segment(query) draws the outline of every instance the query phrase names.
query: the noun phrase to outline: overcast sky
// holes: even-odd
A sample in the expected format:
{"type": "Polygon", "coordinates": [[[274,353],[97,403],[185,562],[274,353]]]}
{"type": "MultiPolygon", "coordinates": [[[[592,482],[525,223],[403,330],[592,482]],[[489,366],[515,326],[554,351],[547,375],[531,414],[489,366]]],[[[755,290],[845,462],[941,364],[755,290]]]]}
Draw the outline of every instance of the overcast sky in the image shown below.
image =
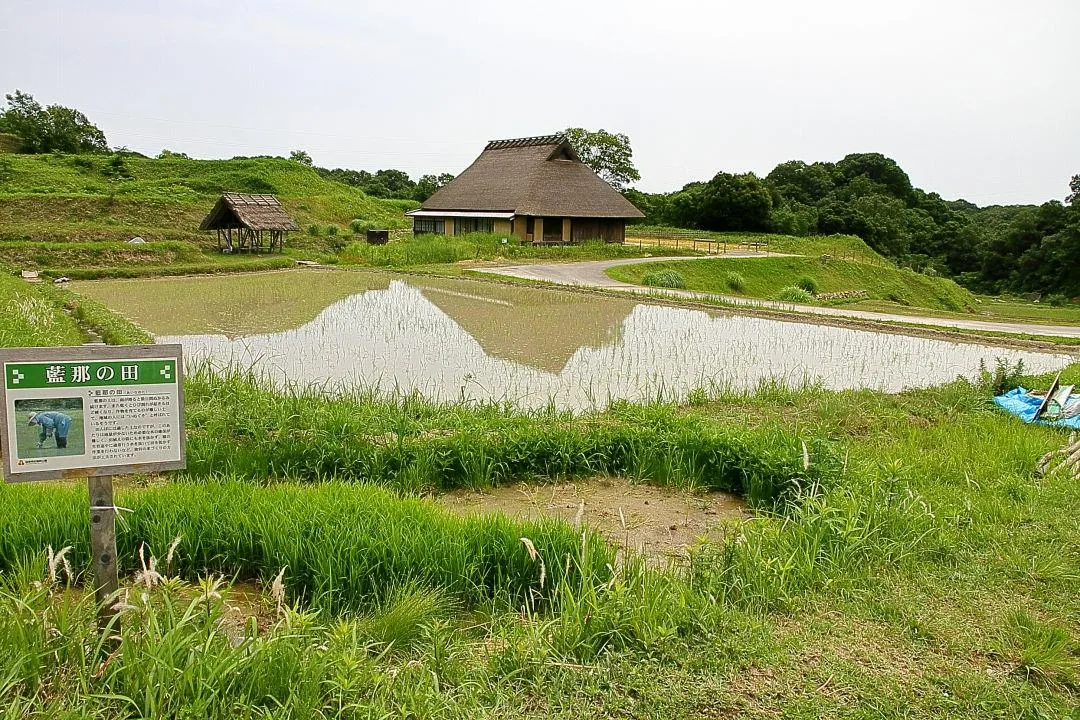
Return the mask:
{"type": "Polygon", "coordinates": [[[206,158],[309,151],[318,165],[359,169],[400,168],[412,174],[462,171],[489,139],[547,134],[571,125],[629,134],[645,191],[666,191],[723,171],[764,173],[788,159],[835,160],[850,152],[882,152],[897,160],[918,187],[981,204],[1034,203],[1065,196],[1069,177],[1080,170],[1080,0],[814,0],[662,0],[587,0],[516,3],[510,0],[248,1],[4,0],[0,18],[0,89],[29,91],[40,101],[78,107],[106,132],[109,142],[154,155],[164,148],[206,158]]]}

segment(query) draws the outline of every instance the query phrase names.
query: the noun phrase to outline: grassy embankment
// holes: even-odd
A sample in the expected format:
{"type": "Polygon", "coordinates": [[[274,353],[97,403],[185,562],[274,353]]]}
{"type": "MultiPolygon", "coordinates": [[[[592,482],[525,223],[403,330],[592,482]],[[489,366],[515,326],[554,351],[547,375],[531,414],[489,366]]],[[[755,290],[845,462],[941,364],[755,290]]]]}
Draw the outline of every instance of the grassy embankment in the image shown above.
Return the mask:
{"type": "MultiPolygon", "coordinates": [[[[313,170],[295,162],[278,159],[204,161],[179,158],[158,159],[124,158],[122,172],[103,156],[5,155],[0,163],[0,263],[80,279],[262,270],[288,266],[296,257],[336,263],[343,248],[343,262],[395,267],[453,263],[463,260],[521,258],[586,259],[600,257],[638,257],[649,252],[592,244],[586,248],[521,247],[515,239],[506,247],[494,236],[406,239],[383,248],[367,247],[351,229],[353,222],[395,229],[409,228],[410,222],[403,214],[417,203],[368,197],[356,188],[324,179],[313,170]],[[222,191],[274,193],[302,229],[290,236],[285,256],[224,256],[216,251],[216,237],[197,228],[222,191]],[[125,241],[137,235],[150,242],[132,247],[125,241]]],[[[461,272],[444,266],[442,272],[461,272]]]]}
{"type": "Polygon", "coordinates": [[[118,173],[103,156],[5,155],[0,166],[0,262],[72,277],[113,277],[266,269],[291,264],[290,257],[226,256],[216,252],[216,236],[198,231],[198,226],[223,191],[275,193],[302,230],[290,236],[287,255],[312,258],[329,257],[353,237],[349,226],[354,220],[390,228],[407,227],[404,211],[415,206],[413,202],[372,198],[357,189],[322,178],[312,169],[288,160],[268,159],[207,161],[178,158],[161,159],[123,158],[124,174],[118,173]],[[132,247],[125,242],[136,235],[150,242],[132,247]]]}
{"type": "MultiPolygon", "coordinates": [[[[765,242],[769,252],[806,256],[801,258],[722,259],[716,264],[670,265],[684,276],[686,289],[722,294],[777,300],[782,290],[796,285],[805,278],[812,279],[819,293],[866,291],[866,297],[817,301],[821,304],[840,305],[855,309],[902,314],[1050,324],[1080,324],[1080,308],[1072,303],[1058,308],[1044,302],[976,295],[946,278],[930,276],[899,268],[867,246],[861,239],[851,236],[826,236],[796,237],[775,235],[694,231],[695,235],[721,242],[729,249],[743,249],[753,242],[765,242]],[[731,272],[740,277],[732,283],[731,272]],[[820,258],[825,255],[831,256],[825,263],[820,258]]],[[[670,268],[662,264],[612,268],[607,274],[620,281],[640,284],[646,274],[670,268]]],[[[675,241],[645,238],[640,241],[643,247],[675,241]]],[[[629,238],[634,231],[632,225],[628,231],[628,242],[638,242],[629,238]]],[[[646,228],[650,230],[669,231],[673,228],[646,228]]]]}
{"type": "MultiPolygon", "coordinates": [[[[977,302],[974,296],[950,280],[924,276],[909,270],[857,261],[834,259],[822,264],[817,258],[801,257],[781,257],[776,258],[724,258],[705,260],[700,262],[656,263],[611,268],[607,274],[618,280],[639,284],[646,274],[660,270],[674,270],[682,275],[687,289],[713,293],[758,298],[777,299],[784,288],[795,286],[804,278],[812,278],[819,293],[828,293],[865,290],[871,299],[894,305],[961,311],[977,302]],[[733,282],[730,273],[736,273],[740,278],[733,282]]],[[[847,300],[828,303],[857,307],[860,303],[847,300]]]]}
{"type": "MultiPolygon", "coordinates": [[[[1080,702],[1080,571],[1080,534],[1072,512],[1080,498],[1074,479],[1035,476],[1036,458],[1065,439],[1061,430],[1025,426],[989,406],[991,386],[962,383],[896,395],[770,388],[712,399],[698,396],[690,407],[621,408],[587,417],[361,397],[334,399],[270,393],[241,378],[197,378],[188,383],[191,472],[123,490],[120,539],[122,565],[130,572],[143,541],[158,558],[155,571],[172,579],[126,596],[120,647],[97,650],[89,601],[77,590],[67,591],[62,560],[53,579],[44,567],[43,545],[72,545],[67,558],[77,579],[85,578],[85,491],[77,485],[43,484],[0,487],[0,703],[8,716],[256,716],[657,717],[728,715],[811,717],[1064,717],[1080,702]],[[766,508],[670,571],[647,569],[640,561],[612,562],[611,548],[565,524],[453,518],[428,502],[402,496],[453,486],[550,478],[610,471],[658,482],[739,489],[766,508]],[[206,574],[262,578],[270,596],[228,590],[206,574]],[[285,608],[270,581],[283,569],[285,608]]],[[[74,327],[60,314],[53,325],[10,323],[8,336],[60,343],[74,327]]],[[[4,298],[56,307],[45,288],[3,285],[4,298]]],[[[1080,365],[1062,379],[1080,382],[1080,365]]]]}

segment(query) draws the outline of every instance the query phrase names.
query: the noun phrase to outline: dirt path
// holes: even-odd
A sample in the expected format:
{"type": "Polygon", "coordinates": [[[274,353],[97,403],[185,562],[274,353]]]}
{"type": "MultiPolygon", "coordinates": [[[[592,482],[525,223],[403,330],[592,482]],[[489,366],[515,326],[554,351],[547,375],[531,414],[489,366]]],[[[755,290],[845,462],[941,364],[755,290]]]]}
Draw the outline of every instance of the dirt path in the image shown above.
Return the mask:
{"type": "Polygon", "coordinates": [[[538,486],[523,484],[495,488],[487,492],[455,491],[439,496],[438,501],[457,514],[501,512],[511,517],[529,519],[556,517],[572,522],[580,522],[597,530],[616,545],[641,552],[654,561],[685,558],[689,547],[702,537],[721,537],[724,525],[749,517],[744,501],[735,496],[722,493],[695,493],[643,484],[636,484],[614,478],[601,478],[583,482],[569,482],[538,486]]]}
{"type": "Polygon", "coordinates": [[[718,300],[736,306],[824,316],[1001,333],[1053,337],[1080,338],[1080,326],[1071,326],[1000,322],[886,313],[834,307],[812,306],[775,301],[693,291],[645,287],[622,282],[609,277],[605,271],[616,266],[655,262],[668,262],[684,260],[708,260],[725,258],[782,257],[784,255],[739,251],[732,251],[723,256],[660,257],[544,264],[532,264],[491,268],[477,268],[477,272],[569,285],[606,289],[645,295],[657,295],[690,300],[718,300]]]}

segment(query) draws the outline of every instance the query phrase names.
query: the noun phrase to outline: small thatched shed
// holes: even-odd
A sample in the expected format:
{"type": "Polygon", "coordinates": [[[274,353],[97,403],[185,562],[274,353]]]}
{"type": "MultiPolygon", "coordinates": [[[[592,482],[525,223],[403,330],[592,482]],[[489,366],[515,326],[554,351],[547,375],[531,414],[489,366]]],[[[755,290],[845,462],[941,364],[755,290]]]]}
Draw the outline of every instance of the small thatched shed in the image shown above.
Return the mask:
{"type": "Polygon", "coordinates": [[[275,195],[263,194],[224,193],[200,225],[200,231],[217,231],[219,249],[229,252],[256,251],[282,249],[288,232],[299,230],[298,224],[284,211],[275,195]]]}

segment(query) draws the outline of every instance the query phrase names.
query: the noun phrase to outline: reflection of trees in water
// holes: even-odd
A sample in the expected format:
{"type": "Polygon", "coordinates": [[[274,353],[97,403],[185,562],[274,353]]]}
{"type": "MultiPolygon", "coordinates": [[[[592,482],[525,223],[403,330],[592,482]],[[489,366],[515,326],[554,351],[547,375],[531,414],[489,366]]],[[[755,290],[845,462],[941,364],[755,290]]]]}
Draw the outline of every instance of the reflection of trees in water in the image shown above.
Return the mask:
{"type": "MultiPolygon", "coordinates": [[[[618,331],[602,329],[608,320],[586,326],[588,338],[602,331],[610,340],[575,346],[563,364],[544,347],[543,341],[515,347],[511,360],[497,356],[498,344],[489,340],[520,336],[519,332],[477,330],[482,342],[434,302],[415,286],[395,280],[388,289],[356,295],[330,305],[310,323],[291,331],[231,340],[220,336],[194,336],[179,338],[191,358],[258,369],[278,384],[301,383],[335,387],[360,385],[389,391],[418,392],[437,400],[498,400],[536,407],[551,402],[571,409],[602,405],[615,398],[638,400],[681,398],[694,387],[749,388],[772,378],[793,386],[818,381],[831,388],[869,387],[888,390],[930,385],[976,374],[981,360],[992,366],[995,357],[1023,361],[1035,373],[1067,363],[1066,357],[825,326],[711,314],[703,311],[637,304],[617,322],[618,331]],[[534,351],[541,356],[534,364],[517,356],[534,351]]],[[[526,325],[542,311],[519,313],[497,302],[497,310],[487,311],[487,322],[526,325]]],[[[601,309],[606,300],[592,299],[574,312],[585,313],[591,305],[601,309]]],[[[474,328],[485,319],[479,312],[464,323],[474,328]]],[[[469,309],[454,302],[439,303],[457,312],[469,309]]],[[[572,327],[563,334],[575,338],[572,327]]]]}

